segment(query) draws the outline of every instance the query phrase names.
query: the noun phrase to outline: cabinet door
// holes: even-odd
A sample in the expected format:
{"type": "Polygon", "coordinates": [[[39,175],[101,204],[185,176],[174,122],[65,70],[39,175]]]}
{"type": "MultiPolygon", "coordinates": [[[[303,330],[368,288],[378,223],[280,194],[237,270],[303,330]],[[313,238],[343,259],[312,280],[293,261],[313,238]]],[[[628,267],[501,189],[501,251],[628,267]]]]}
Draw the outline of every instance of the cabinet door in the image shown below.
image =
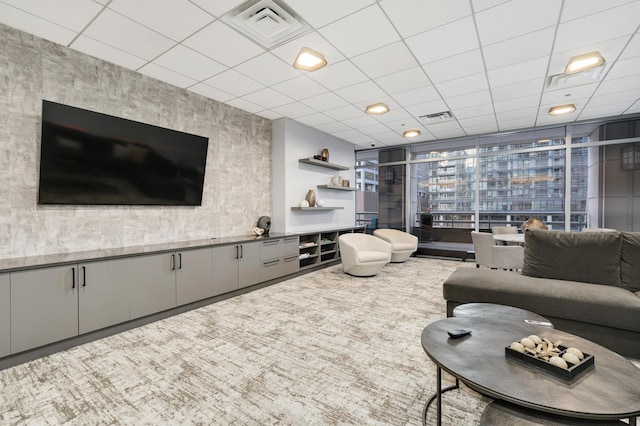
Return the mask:
{"type": "Polygon", "coordinates": [[[0,358],[10,354],[10,286],[10,278],[9,274],[2,274],[0,277],[0,358]]]}
{"type": "Polygon", "coordinates": [[[178,252],[176,262],[176,284],[177,304],[181,305],[200,300],[213,296],[213,252],[211,248],[205,248],[178,252]]]}
{"type": "Polygon", "coordinates": [[[80,264],[78,269],[79,297],[79,330],[80,334],[100,329],[129,320],[129,261],[125,259],[103,261],[80,264]]]}
{"type": "Polygon", "coordinates": [[[238,269],[240,249],[239,245],[224,246],[213,247],[213,295],[223,294],[238,289],[238,269]]]}
{"type": "Polygon", "coordinates": [[[14,272],[10,274],[11,288],[11,353],[13,354],[26,350],[69,338],[78,335],[78,286],[77,267],[67,266],[62,266],[26,271],[14,272]]]}
{"type": "Polygon", "coordinates": [[[244,243],[240,245],[241,253],[239,264],[239,288],[247,287],[266,280],[262,275],[261,246],[262,242],[251,242],[249,243],[244,243]]]}
{"type": "Polygon", "coordinates": [[[172,308],[176,306],[176,291],[175,280],[176,254],[161,254],[135,257],[130,259],[130,283],[129,287],[130,301],[130,318],[134,319],[172,308]]]}

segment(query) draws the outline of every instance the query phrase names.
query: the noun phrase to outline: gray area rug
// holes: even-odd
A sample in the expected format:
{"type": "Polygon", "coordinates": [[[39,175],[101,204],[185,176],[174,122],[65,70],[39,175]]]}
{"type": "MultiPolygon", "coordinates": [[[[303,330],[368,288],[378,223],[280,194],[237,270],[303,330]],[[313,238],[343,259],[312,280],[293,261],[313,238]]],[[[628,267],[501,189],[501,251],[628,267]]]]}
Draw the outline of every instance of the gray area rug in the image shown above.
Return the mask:
{"type": "MultiPolygon", "coordinates": [[[[435,369],[420,345],[420,332],[428,324],[447,315],[440,285],[459,266],[473,267],[472,263],[434,259],[412,258],[404,264],[388,264],[376,278],[357,278],[343,274],[340,264],[280,283],[8,369],[0,371],[0,423],[4,425],[109,424],[154,425],[257,425],[272,424],[295,425],[420,425],[423,403],[435,390],[435,369]]],[[[478,425],[483,408],[491,401],[464,387],[447,395],[443,411],[443,425],[478,425]]],[[[435,416],[430,413],[427,424],[435,424],[435,416]]]]}

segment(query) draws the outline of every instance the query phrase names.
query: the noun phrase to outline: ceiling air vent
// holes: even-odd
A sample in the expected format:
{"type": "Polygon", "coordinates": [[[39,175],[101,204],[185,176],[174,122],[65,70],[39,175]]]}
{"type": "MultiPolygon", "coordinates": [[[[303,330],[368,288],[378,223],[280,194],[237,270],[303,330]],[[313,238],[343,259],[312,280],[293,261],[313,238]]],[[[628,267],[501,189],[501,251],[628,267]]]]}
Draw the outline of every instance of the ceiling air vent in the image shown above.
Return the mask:
{"type": "Polygon", "coordinates": [[[612,65],[606,62],[604,65],[587,70],[579,73],[568,75],[563,73],[549,76],[547,83],[547,88],[550,90],[554,90],[566,88],[575,87],[582,85],[594,83],[602,80],[612,65]]]}
{"type": "Polygon", "coordinates": [[[426,125],[435,124],[454,120],[454,117],[450,111],[445,111],[443,112],[429,114],[417,117],[426,125]]]}
{"type": "Polygon", "coordinates": [[[275,0],[250,0],[224,15],[221,20],[235,28],[245,35],[267,48],[271,48],[287,41],[310,30],[310,26],[291,10],[275,0]]]}

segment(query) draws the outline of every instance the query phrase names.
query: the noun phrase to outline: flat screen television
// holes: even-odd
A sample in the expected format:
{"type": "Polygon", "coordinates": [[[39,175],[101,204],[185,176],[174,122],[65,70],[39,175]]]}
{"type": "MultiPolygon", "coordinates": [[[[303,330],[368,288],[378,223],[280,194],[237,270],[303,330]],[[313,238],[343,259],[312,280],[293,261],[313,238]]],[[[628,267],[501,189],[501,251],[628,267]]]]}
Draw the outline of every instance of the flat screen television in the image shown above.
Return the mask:
{"type": "Polygon", "coordinates": [[[208,142],[208,138],[43,100],[38,205],[174,205],[201,206],[208,142]]]}

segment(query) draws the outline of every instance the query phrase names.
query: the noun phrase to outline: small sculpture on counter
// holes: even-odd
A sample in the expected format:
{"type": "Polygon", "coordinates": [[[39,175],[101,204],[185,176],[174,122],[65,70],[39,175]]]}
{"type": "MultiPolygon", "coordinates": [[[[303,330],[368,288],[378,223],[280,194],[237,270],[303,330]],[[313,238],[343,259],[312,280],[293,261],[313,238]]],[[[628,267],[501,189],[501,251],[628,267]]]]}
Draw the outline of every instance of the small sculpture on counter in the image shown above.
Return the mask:
{"type": "Polygon", "coordinates": [[[254,227],[251,232],[252,236],[262,236],[264,232],[264,230],[263,229],[258,227],[254,227]]]}
{"type": "Polygon", "coordinates": [[[307,194],[306,196],[306,200],[308,203],[310,208],[311,207],[315,207],[316,200],[315,199],[315,191],[312,189],[310,189],[307,194]]]}
{"type": "Polygon", "coordinates": [[[262,229],[264,234],[268,235],[270,230],[271,224],[271,218],[268,216],[262,216],[258,219],[257,226],[257,227],[262,229]]]}

